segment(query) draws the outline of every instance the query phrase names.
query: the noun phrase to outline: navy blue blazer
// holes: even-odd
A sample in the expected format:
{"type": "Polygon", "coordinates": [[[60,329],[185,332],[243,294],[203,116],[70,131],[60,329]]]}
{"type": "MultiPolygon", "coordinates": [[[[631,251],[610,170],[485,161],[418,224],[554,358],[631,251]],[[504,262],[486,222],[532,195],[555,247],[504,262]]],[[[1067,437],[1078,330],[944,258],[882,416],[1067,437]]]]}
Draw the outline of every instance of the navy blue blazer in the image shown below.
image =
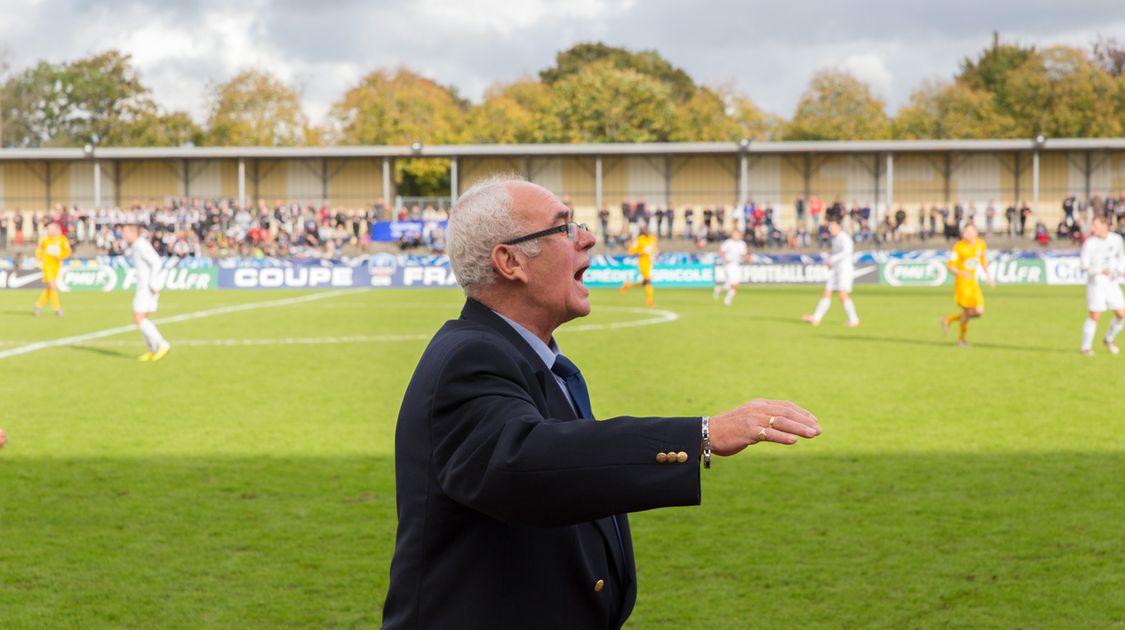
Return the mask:
{"type": "Polygon", "coordinates": [[[615,418],[596,422],[579,420],[558,383],[529,345],[504,321],[483,305],[469,298],[459,319],[447,322],[433,338],[421,358],[405,394],[396,427],[395,454],[398,527],[383,618],[383,628],[568,628],[620,628],[632,610],[638,589],[627,512],[699,503],[700,418],[615,418]],[[621,538],[614,529],[612,515],[617,515],[621,538]]]}

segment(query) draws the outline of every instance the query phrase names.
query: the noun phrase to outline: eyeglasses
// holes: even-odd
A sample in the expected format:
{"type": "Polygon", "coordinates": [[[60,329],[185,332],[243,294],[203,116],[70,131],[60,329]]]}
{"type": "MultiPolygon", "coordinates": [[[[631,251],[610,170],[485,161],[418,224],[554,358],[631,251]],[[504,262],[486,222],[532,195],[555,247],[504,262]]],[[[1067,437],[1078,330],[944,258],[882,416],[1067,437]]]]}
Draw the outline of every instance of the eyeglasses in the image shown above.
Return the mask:
{"type": "Polygon", "coordinates": [[[501,244],[508,245],[513,245],[533,240],[558,233],[565,233],[569,241],[576,241],[580,230],[589,231],[586,224],[581,224],[573,222],[567,222],[567,223],[505,241],[501,244]]]}

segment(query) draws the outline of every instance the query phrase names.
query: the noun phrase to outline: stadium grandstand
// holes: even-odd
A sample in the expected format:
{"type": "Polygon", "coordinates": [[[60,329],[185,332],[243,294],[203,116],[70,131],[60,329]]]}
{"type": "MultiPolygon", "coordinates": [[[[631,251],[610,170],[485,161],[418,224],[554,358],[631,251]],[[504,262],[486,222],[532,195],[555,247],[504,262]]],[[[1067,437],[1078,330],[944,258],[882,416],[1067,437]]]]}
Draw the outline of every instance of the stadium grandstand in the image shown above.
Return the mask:
{"type": "Polygon", "coordinates": [[[33,246],[46,223],[60,219],[83,254],[116,254],[121,243],[111,226],[126,213],[139,214],[153,229],[167,256],[326,256],[396,249],[442,252],[441,228],[449,202],[480,177],[497,172],[516,173],[557,193],[598,233],[601,248],[616,249],[643,223],[660,236],[683,243],[672,249],[708,248],[737,226],[753,248],[813,250],[825,239],[818,227],[835,214],[862,247],[887,247],[949,236],[968,220],[1010,247],[1079,240],[1093,215],[1107,216],[1118,231],[1125,232],[1125,139],[1039,139],[1022,140],[683,143],[314,147],[290,148],[112,148],[0,150],[0,246],[12,251],[33,246]],[[449,169],[450,197],[412,199],[396,195],[393,174],[396,159],[440,159],[449,169]]]}

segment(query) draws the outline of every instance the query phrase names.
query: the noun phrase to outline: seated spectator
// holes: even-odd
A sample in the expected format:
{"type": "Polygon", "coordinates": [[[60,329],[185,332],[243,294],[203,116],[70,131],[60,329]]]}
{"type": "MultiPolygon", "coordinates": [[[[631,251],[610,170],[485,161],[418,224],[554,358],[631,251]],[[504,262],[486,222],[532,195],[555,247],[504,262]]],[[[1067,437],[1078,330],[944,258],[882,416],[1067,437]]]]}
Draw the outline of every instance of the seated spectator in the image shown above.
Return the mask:
{"type": "Polygon", "coordinates": [[[1047,226],[1041,221],[1037,221],[1035,228],[1034,238],[1040,245],[1045,246],[1049,244],[1050,238],[1047,226]]]}

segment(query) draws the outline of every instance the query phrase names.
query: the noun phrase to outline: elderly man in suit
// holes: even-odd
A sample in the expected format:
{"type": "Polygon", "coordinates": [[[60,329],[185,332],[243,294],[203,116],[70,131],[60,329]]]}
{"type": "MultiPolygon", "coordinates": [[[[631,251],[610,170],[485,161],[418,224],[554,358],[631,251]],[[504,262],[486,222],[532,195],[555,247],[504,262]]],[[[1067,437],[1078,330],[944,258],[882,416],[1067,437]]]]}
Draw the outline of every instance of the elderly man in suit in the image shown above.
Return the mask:
{"type": "Polygon", "coordinates": [[[695,505],[700,502],[700,462],[709,467],[712,453],[726,457],[764,440],[788,445],[821,432],[814,415],[790,402],[758,399],[716,416],[643,418],[623,417],[596,421],[582,373],[560,350],[552,335],[561,324],[590,313],[587,288],[581,283],[595,236],[573,220],[570,209],[545,188],[522,181],[495,177],[471,187],[453,206],[447,232],[447,249],[454,271],[468,298],[459,319],[445,323],[425,350],[404,396],[396,432],[397,537],[384,611],[384,628],[619,628],[630,614],[638,591],[627,512],[670,506],[695,505]]]}

